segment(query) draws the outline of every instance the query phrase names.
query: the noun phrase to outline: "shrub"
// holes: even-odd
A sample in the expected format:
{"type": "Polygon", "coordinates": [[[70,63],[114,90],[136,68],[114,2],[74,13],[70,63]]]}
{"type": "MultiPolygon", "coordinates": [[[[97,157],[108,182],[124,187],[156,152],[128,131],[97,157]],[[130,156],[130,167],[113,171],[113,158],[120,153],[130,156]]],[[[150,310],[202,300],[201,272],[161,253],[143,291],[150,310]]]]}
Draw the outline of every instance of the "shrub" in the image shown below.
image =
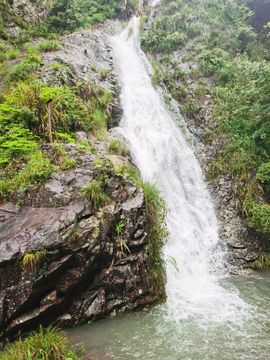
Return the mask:
{"type": "Polygon", "coordinates": [[[55,328],[50,327],[46,329],[40,327],[39,331],[30,333],[30,336],[25,339],[20,339],[9,345],[5,350],[0,353],[0,360],[24,360],[28,359],[35,360],[60,360],[64,359],[69,360],[80,360],[77,354],[71,350],[68,339],[64,332],[55,328]]]}
{"type": "MultiPolygon", "coordinates": [[[[77,28],[105,20],[107,18],[112,18],[119,12],[124,10],[124,3],[117,0],[83,0],[79,1],[73,0],[58,0],[54,1],[49,13],[48,20],[49,28],[55,32],[73,31],[77,28]]],[[[137,0],[129,0],[127,11],[130,12],[135,8],[137,0]]]]}
{"type": "Polygon", "coordinates": [[[247,216],[248,225],[255,230],[264,234],[270,234],[270,205],[268,204],[259,204],[254,201],[248,200],[247,199],[245,206],[247,210],[248,215],[247,216]]]}
{"type": "Polygon", "coordinates": [[[94,180],[89,183],[89,184],[85,186],[82,190],[85,196],[90,200],[92,205],[94,209],[98,209],[101,206],[108,200],[108,196],[105,191],[103,182],[99,180],[94,180]]]}

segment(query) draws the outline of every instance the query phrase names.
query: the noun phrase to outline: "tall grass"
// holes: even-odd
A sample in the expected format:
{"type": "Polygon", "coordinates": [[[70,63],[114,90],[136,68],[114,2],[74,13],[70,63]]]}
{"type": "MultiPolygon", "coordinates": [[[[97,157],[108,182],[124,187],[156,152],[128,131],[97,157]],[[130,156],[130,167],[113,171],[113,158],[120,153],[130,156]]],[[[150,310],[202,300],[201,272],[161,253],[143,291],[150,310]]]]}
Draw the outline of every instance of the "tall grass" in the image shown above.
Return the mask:
{"type": "Polygon", "coordinates": [[[71,349],[68,339],[64,332],[58,329],[50,327],[46,329],[40,327],[39,331],[30,333],[30,336],[25,339],[24,340],[20,339],[13,343],[8,346],[5,350],[0,353],[0,360],[79,360],[79,356],[71,349]]]}

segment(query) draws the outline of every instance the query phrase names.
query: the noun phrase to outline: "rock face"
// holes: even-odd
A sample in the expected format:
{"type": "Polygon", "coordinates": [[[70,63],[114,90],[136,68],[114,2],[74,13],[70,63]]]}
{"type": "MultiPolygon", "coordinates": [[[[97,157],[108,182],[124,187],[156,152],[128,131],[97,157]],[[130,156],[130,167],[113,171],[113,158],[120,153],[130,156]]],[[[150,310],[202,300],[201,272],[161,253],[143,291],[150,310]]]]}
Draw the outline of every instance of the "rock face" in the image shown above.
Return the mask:
{"type": "MultiPolygon", "coordinates": [[[[74,169],[52,175],[51,179],[41,187],[33,187],[23,194],[15,195],[22,205],[19,209],[12,203],[1,203],[0,211],[0,338],[13,337],[20,331],[34,328],[39,324],[53,323],[65,326],[71,326],[119,312],[143,308],[159,300],[164,293],[164,286],[154,287],[151,280],[149,260],[147,251],[148,237],[147,219],[143,193],[128,179],[115,175],[108,164],[95,169],[96,155],[79,152],[74,146],[68,145],[66,150],[69,156],[75,158],[78,165],[74,169]],[[81,188],[93,180],[107,175],[104,187],[109,199],[106,204],[98,209],[94,208],[82,193],[81,188]]],[[[110,164],[104,157],[103,163],[110,164]]]]}

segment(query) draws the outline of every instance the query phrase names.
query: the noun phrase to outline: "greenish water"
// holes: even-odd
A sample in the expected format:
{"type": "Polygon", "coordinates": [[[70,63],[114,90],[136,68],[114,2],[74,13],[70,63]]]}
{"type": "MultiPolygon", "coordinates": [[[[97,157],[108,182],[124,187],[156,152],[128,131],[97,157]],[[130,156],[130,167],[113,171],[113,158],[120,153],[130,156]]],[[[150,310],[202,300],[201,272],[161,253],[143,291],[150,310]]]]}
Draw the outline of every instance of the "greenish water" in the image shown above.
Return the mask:
{"type": "Polygon", "coordinates": [[[233,309],[232,314],[236,314],[232,318],[217,316],[216,322],[211,316],[211,320],[197,314],[189,315],[181,320],[169,313],[167,305],[159,306],[146,313],[142,312],[137,314],[125,315],[110,319],[103,320],[93,324],[77,328],[70,331],[73,343],[78,344],[83,344],[88,354],[95,360],[131,360],[135,359],[154,360],[206,360],[210,359],[229,360],[270,360],[270,272],[264,272],[255,277],[247,279],[239,278],[223,281],[222,285],[225,289],[235,293],[247,304],[246,310],[243,314],[243,307],[233,309]]]}

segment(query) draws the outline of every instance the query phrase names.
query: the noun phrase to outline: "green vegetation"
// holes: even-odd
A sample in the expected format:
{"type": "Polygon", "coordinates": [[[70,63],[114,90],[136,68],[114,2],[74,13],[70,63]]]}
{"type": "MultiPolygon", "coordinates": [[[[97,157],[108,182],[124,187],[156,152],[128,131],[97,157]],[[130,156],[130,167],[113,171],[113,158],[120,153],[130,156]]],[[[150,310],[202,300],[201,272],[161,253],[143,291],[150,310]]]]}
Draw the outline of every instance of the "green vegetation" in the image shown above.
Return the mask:
{"type": "Polygon", "coordinates": [[[52,164],[49,158],[44,155],[41,151],[36,151],[31,154],[27,160],[28,160],[21,168],[18,172],[17,170],[9,167],[6,168],[4,174],[7,174],[0,181],[0,197],[5,197],[10,193],[17,190],[21,190],[23,191],[27,190],[30,185],[34,184],[38,185],[42,183],[49,178],[52,173],[57,170],[57,167],[52,164]]]}
{"type": "Polygon", "coordinates": [[[125,221],[124,220],[120,220],[116,225],[115,227],[115,231],[117,235],[116,237],[116,241],[118,246],[117,255],[120,259],[126,257],[127,253],[130,253],[130,251],[125,239],[124,238],[124,232],[126,225],[125,221]]]}
{"type": "Polygon", "coordinates": [[[121,1],[115,0],[54,0],[49,13],[48,22],[49,29],[55,31],[73,31],[78,28],[91,25],[95,23],[104,21],[107,18],[111,18],[119,14],[127,13],[128,16],[137,6],[137,0],[129,0],[127,3],[127,8],[125,8],[125,3],[121,1]]]}
{"type": "Polygon", "coordinates": [[[164,0],[161,4],[161,16],[156,17],[150,29],[145,32],[141,40],[142,47],[154,55],[161,54],[154,62],[155,76],[155,83],[163,82],[171,95],[181,104],[184,115],[193,120],[196,125],[204,127],[203,139],[209,144],[219,138],[220,148],[209,169],[209,179],[223,175],[231,177],[235,194],[239,201],[239,210],[246,219],[247,225],[264,239],[269,239],[270,229],[270,207],[269,203],[270,189],[270,168],[269,164],[270,144],[270,124],[269,120],[270,106],[269,98],[270,92],[270,69],[269,58],[270,40],[266,29],[259,34],[255,33],[249,22],[252,13],[244,1],[228,0],[221,2],[214,0],[178,0],[172,1],[164,0]],[[207,101],[212,109],[211,125],[205,127],[200,110],[207,101]]]}
{"type": "Polygon", "coordinates": [[[61,359],[70,360],[79,360],[79,356],[72,350],[67,337],[64,332],[55,328],[51,328],[44,329],[40,327],[39,331],[31,333],[30,336],[25,339],[20,339],[16,341],[7,347],[4,351],[0,352],[0,360],[63,360],[61,359]]]}
{"type": "MultiPolygon", "coordinates": [[[[105,136],[111,115],[110,108],[112,96],[109,91],[88,83],[81,83],[72,88],[65,86],[50,86],[42,83],[36,79],[24,81],[19,81],[8,87],[0,100],[0,165],[2,173],[0,192],[2,196],[17,189],[25,189],[32,183],[42,183],[38,180],[46,180],[53,170],[57,170],[51,164],[48,158],[38,150],[39,144],[45,141],[50,142],[55,141],[75,143],[71,133],[78,130],[91,131],[98,137],[105,136]],[[30,161],[29,165],[22,165],[26,161],[30,161]]],[[[67,158],[64,154],[58,154],[56,164],[63,170],[71,168],[76,165],[75,161],[67,158]]]]}
{"type": "Polygon", "coordinates": [[[33,77],[33,76],[37,71],[40,67],[40,66],[42,59],[40,56],[34,53],[31,53],[23,60],[19,62],[14,65],[5,73],[4,78],[7,83],[15,82],[22,80],[26,80],[33,77]]]}
{"type": "Polygon", "coordinates": [[[129,151],[124,144],[119,141],[115,139],[114,139],[110,142],[109,147],[109,151],[110,153],[124,156],[128,156],[129,155],[129,151]]]}
{"type": "Polygon", "coordinates": [[[269,268],[270,268],[270,254],[268,253],[262,253],[258,259],[251,264],[251,267],[256,270],[263,270],[269,268]]]}
{"type": "Polygon", "coordinates": [[[105,183],[101,181],[103,180],[93,180],[86,186],[82,189],[82,190],[84,194],[91,202],[94,209],[98,209],[101,206],[105,204],[108,199],[108,196],[104,188],[105,183]]]}
{"type": "Polygon", "coordinates": [[[168,235],[166,225],[166,210],[165,205],[163,201],[160,197],[159,193],[156,187],[148,182],[142,184],[142,188],[144,193],[149,227],[149,236],[148,253],[150,261],[151,269],[151,273],[153,280],[154,284],[158,286],[164,282],[165,274],[164,261],[162,251],[167,235],[168,235]]]}
{"type": "Polygon", "coordinates": [[[47,250],[45,249],[30,253],[25,253],[22,258],[22,263],[23,267],[29,268],[32,270],[34,270],[37,266],[39,264],[44,260],[47,254],[47,250]]]}
{"type": "Polygon", "coordinates": [[[61,47],[61,45],[59,41],[57,40],[51,39],[53,40],[48,40],[40,42],[38,46],[38,50],[41,52],[45,52],[56,51],[60,49],[61,47]]]}

